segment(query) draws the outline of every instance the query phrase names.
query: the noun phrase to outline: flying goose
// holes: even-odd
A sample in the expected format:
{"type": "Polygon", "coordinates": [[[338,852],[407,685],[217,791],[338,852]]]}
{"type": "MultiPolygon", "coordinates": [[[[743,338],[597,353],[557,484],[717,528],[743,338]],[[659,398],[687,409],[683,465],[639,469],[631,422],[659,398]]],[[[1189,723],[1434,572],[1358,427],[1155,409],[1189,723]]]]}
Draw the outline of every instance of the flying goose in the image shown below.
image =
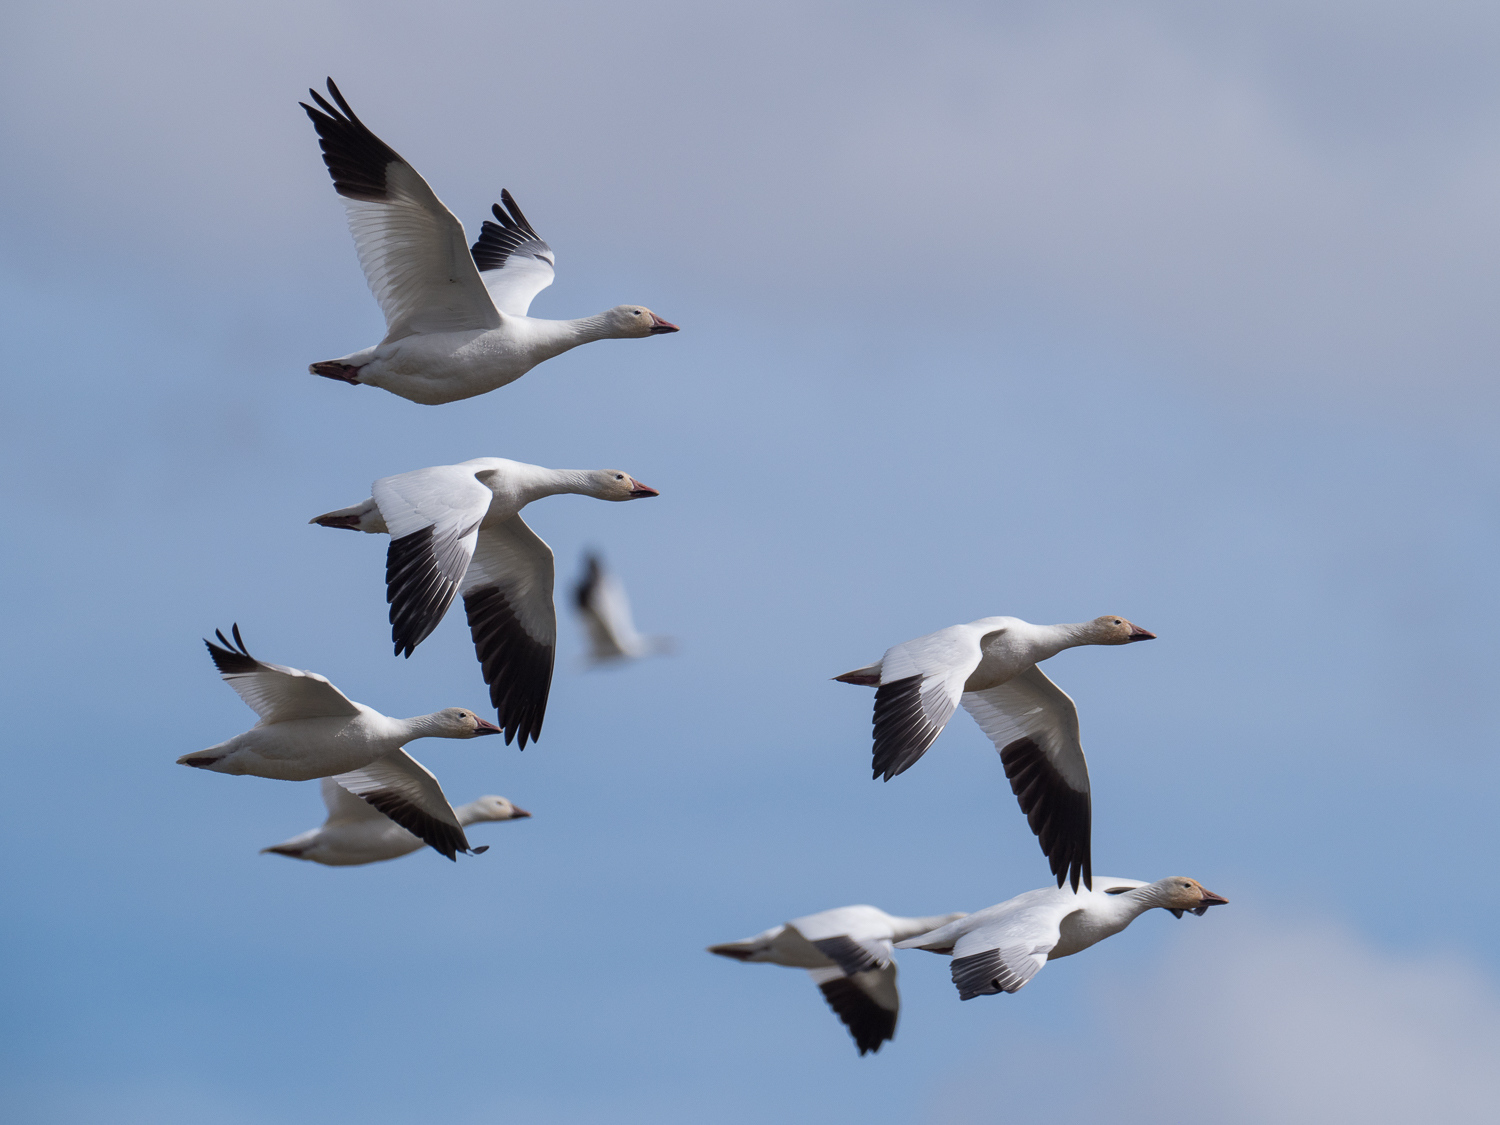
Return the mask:
{"type": "MultiPolygon", "coordinates": [[[[422,849],[424,842],[382,813],[371,804],[347,791],[332,777],[321,779],[321,793],[328,814],[324,824],[261,851],[331,866],[363,865],[394,859],[422,849]]],[[[501,796],[486,796],[453,809],[457,822],[464,828],[476,823],[527,818],[532,815],[501,796]]],[[[487,851],[487,845],[471,849],[475,855],[487,851]]]]}
{"type": "Polygon", "coordinates": [[[508,745],[519,734],[521,749],[539,737],[550,687],[556,647],[553,554],[517,514],[529,503],[544,496],[573,493],[619,502],[660,495],[620,470],[554,470],[498,458],[478,458],[458,464],[421,469],[375,481],[371,498],[359,504],[315,517],[310,523],[391,536],[385,572],[395,653],[408,656],[439,624],[457,593],[461,592],[476,652],[508,745]]]}
{"type": "Polygon", "coordinates": [[[517,380],[536,365],[581,344],[602,339],[642,337],[676,332],[679,328],[639,305],[621,305],[589,318],[557,321],[527,317],[532,298],[553,282],[555,256],[505,190],[471,249],[461,224],[416,171],[357,118],[330,77],[326,85],[335,105],[310,89],[316,107],[301,102],[319,135],[324,161],[345,207],[361,265],[387,323],[387,335],[377,344],[342,357],[311,364],[310,372],[355,385],[370,384],[420,404],[441,404],[477,396],[517,380]]]}
{"type": "Polygon", "coordinates": [[[709,952],[745,962],[765,962],[806,969],[832,1009],[848,1029],[860,1053],[877,1052],[885,1041],[893,1039],[899,1012],[896,966],[892,958],[892,941],[925,932],[964,917],[962,913],[916,918],[895,917],[866,904],[833,909],[801,917],[746,939],[707,947],[709,952]]]}
{"type": "Polygon", "coordinates": [[[976,996],[1019,991],[1048,960],[1069,956],[1125,929],[1137,917],[1155,907],[1169,910],[1180,919],[1186,911],[1202,916],[1209,907],[1229,901],[1187,877],[1172,877],[1148,883],[1137,880],[1099,877],[1097,890],[1069,891],[1051,887],[1030,891],[924,934],[898,941],[895,948],[915,948],[952,956],[951,976],[962,1001],[976,996]]]}
{"type": "Polygon", "coordinates": [[[636,631],[628,599],[622,584],[604,565],[598,553],[589,552],[584,559],[584,571],[574,588],[575,606],[586,627],[590,643],[590,661],[597,664],[628,660],[671,651],[671,640],[664,637],[644,637],[636,631]]]}
{"type": "Polygon", "coordinates": [[[181,764],[220,773],[296,781],[329,777],[451,860],[470,849],[463,828],[434,776],[401,748],[420,736],[462,739],[501,733],[499,728],[466,709],[453,708],[408,719],[391,718],[350,700],[322,675],[259,661],[248,653],[236,624],[232,627],[233,643],[216,630],[220,645],[204,641],[221,676],[261,718],[253,728],[222,743],[176,759],[181,764]]]}
{"type": "Polygon", "coordinates": [[[1091,805],[1087,763],[1080,743],[1077,712],[1072,700],[1036,666],[1065,649],[1081,645],[1119,645],[1156,638],[1122,617],[1104,616],[1085,623],[1039,626],[1011,617],[995,616],[948,628],[890,648],[878,662],[835,677],[840,682],[876,687],[873,721],[873,777],[889,780],[914,764],[935,740],[961,702],[999,751],[1005,773],[1060,887],[1066,881],[1091,887],[1091,805]]]}

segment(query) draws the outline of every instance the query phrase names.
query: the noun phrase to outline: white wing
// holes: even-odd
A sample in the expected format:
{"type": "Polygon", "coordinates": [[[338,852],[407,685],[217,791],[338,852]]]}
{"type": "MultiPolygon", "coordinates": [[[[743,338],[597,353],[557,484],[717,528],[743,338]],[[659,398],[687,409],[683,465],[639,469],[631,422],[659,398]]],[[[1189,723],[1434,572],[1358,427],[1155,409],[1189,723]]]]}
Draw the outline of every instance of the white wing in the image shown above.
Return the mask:
{"type": "Polygon", "coordinates": [[[1035,665],[1003,684],[961,696],[963,704],[999,751],[1005,772],[1058,882],[1069,880],[1076,891],[1080,877],[1091,888],[1091,795],[1087,764],[1080,742],[1077,710],[1071,699],[1035,665]]]}
{"type": "Polygon", "coordinates": [[[575,604],[587,628],[591,643],[591,658],[597,662],[643,656],[646,646],[635,628],[628,600],[623,587],[611,572],[605,569],[598,555],[589,554],[585,561],[585,572],[575,588],[575,604]]]}
{"type": "Polygon", "coordinates": [[[881,659],[874,709],[873,774],[887,780],[905,771],[924,754],[955,712],[964,683],[980,663],[982,632],[969,625],[954,626],[890,648],[881,659]]]}
{"type": "Polygon", "coordinates": [[[895,963],[891,962],[882,968],[850,975],[837,968],[808,970],[830,1007],[849,1030],[861,1055],[878,1050],[884,1042],[893,1038],[898,1017],[900,1004],[896,981],[897,971],[895,963]]]}
{"type": "Polygon", "coordinates": [[[262,662],[252,657],[245,648],[236,623],[232,628],[232,643],[219,631],[215,632],[223,647],[204,640],[210,654],[222,677],[259,716],[264,725],[300,719],[353,716],[360,714],[359,708],[325,678],[315,673],[262,662]]]}
{"type": "Polygon", "coordinates": [[[475,649],[508,745],[519,731],[521,748],[539,736],[548,697],[556,650],[556,614],[553,600],[554,566],[552,550],[517,516],[480,531],[474,555],[461,587],[475,649]]]}
{"type": "Polygon", "coordinates": [[[491,329],[500,326],[502,318],[479,275],[461,224],[409,164],[358,120],[330,78],[326,85],[338,108],[310,90],[319,110],[302,103],[318,132],[326,166],[345,205],[361,266],[385,317],[388,330],[385,343],[416,334],[491,329]]]}
{"type": "Polygon", "coordinates": [[[363,799],[346,790],[332,777],[325,777],[320,780],[321,794],[328,814],[324,824],[336,822],[348,823],[360,821],[389,822],[389,818],[363,799]]]}
{"type": "Polygon", "coordinates": [[[474,553],[480,525],[494,497],[490,489],[477,479],[474,468],[459,465],[428,468],[376,480],[371,492],[391,535],[387,563],[387,591],[395,652],[408,655],[437,627],[459,589],[474,553]]]}
{"type": "Polygon", "coordinates": [[[555,256],[551,249],[535,232],[507,190],[501,190],[502,203],[491,208],[497,222],[485,221],[471,252],[481,278],[495,306],[505,315],[525,316],[535,295],[551,284],[554,278],[555,256]]]}
{"type": "Polygon", "coordinates": [[[952,947],[951,975],[962,1001],[980,995],[1019,991],[1045,964],[1049,953],[1059,942],[1061,921],[1069,914],[1081,908],[1079,902],[1060,899],[1050,899],[1044,902],[1012,910],[1003,910],[963,934],[952,947]]]}
{"type": "Polygon", "coordinates": [[[456,853],[470,851],[463,829],[434,775],[402,750],[397,750],[358,770],[336,775],[333,780],[451,860],[456,859],[456,853]]]}

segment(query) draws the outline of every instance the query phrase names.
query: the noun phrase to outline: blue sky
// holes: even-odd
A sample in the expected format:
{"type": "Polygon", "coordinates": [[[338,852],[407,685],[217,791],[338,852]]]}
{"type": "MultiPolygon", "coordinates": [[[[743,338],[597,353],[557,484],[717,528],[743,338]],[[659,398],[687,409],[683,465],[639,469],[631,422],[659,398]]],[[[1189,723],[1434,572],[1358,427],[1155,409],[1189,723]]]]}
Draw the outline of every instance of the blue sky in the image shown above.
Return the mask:
{"type": "Polygon", "coordinates": [[[1500,210],[1500,17],[1473,4],[1040,5],[187,5],[33,5],[7,15],[1,125],[10,161],[0,274],[8,375],[0,392],[0,461],[10,486],[6,760],[3,1097],[15,1119],[41,1123],[756,1122],[769,1118],[977,1124],[1030,1115],[1151,1121],[1486,1121],[1500,1090],[1500,916],[1481,879],[1494,860],[1497,465],[1493,449],[1500,210]],[[580,630],[566,618],[545,735],[534,749],[440,742],[416,748],[455,801],[501,792],[537,815],[473,832],[490,853],[452,866],[430,852],[366,869],[330,870],[257,852],[322,819],[316,786],[204,775],[173,760],[249,726],[251,714],[216,677],[198,639],[237,620],[258,656],[323,672],[353,697],[396,715],[485,701],[462,622],[447,621],[409,662],[389,657],[380,542],[305,525],[385,474],[489,454],[558,467],[623,467],[663,492],[647,505],[553,499],[527,512],[569,578],[585,545],[600,546],[628,584],[641,628],[677,637],[677,654],[612,672],[584,672],[580,630]],[[886,786],[868,780],[869,693],[827,680],[913,635],[998,612],[1050,623],[1120,612],[1160,634],[1154,644],[1063,653],[1047,669],[1078,702],[1095,785],[1095,868],[1140,879],[1187,873],[1233,901],[1202,919],[1155,915],[1007,997],[958,1003],[943,958],[907,955],[897,1040],[862,1060],[801,973],[711,959],[701,947],[845,902],[912,914],[975,909],[1045,883],[1046,869],[983,735],[961,715],[919,767],[886,786]],[[306,363],[368,344],[381,328],[298,98],[326,74],[471,227],[506,186],[559,255],[559,279],[532,311],[566,317],[637,301],[685,327],[676,337],[590,344],[481,399],[432,409],[306,375],[306,363]]]}

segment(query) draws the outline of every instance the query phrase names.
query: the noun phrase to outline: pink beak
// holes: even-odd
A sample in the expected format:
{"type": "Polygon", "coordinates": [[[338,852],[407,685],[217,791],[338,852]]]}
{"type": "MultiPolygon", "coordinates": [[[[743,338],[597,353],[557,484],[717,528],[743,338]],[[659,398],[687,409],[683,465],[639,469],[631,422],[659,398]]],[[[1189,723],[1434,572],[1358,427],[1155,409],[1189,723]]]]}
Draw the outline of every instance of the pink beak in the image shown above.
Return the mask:
{"type": "Polygon", "coordinates": [[[666,321],[653,313],[651,314],[653,323],[649,331],[652,334],[663,334],[676,332],[680,330],[679,326],[666,321]]]}
{"type": "Polygon", "coordinates": [[[632,480],[633,487],[628,495],[632,498],[654,497],[660,495],[659,491],[645,485],[638,481],[632,480]]]}
{"type": "Polygon", "coordinates": [[[1132,630],[1128,637],[1128,642],[1134,642],[1155,639],[1157,635],[1132,624],[1132,630]]]}
{"type": "Polygon", "coordinates": [[[495,734],[499,734],[504,733],[502,729],[494,724],[476,716],[477,727],[475,732],[475,736],[495,734]]]}

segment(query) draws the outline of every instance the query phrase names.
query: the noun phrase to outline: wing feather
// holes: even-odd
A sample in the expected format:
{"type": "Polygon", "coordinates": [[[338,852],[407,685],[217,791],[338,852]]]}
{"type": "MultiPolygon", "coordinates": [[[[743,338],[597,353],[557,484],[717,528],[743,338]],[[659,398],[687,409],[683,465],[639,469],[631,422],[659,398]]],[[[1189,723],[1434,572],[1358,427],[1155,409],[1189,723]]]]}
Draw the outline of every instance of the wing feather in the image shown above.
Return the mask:
{"type": "Polygon", "coordinates": [[[300,719],[357,716],[360,709],[325,678],[315,673],[262,662],[248,654],[236,623],[232,628],[233,643],[216,630],[220,645],[204,640],[209,652],[222,677],[259,716],[264,725],[300,719]]]}

